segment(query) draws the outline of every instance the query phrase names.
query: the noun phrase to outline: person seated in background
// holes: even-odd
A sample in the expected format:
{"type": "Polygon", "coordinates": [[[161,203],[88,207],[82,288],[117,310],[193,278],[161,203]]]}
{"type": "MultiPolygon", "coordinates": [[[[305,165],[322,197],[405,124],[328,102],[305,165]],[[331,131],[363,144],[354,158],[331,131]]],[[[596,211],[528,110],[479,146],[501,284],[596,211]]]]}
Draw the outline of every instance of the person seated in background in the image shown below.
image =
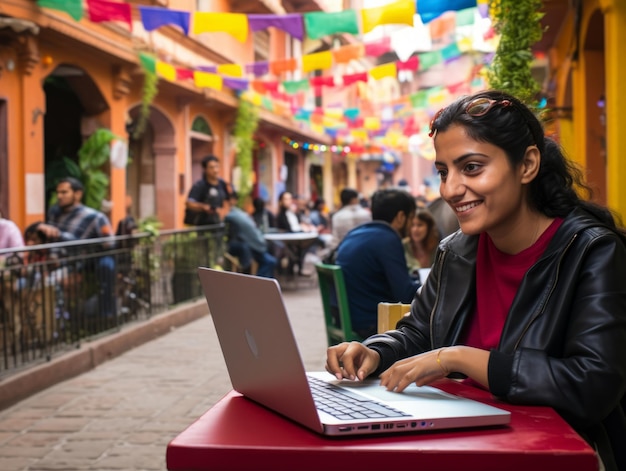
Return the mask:
{"type": "Polygon", "coordinates": [[[224,221],[227,227],[228,252],[238,258],[244,272],[249,274],[251,270],[252,260],[256,261],[258,265],[256,275],[264,277],[273,277],[275,268],[277,261],[275,257],[269,253],[267,244],[260,229],[258,228],[249,214],[237,206],[238,198],[237,193],[233,191],[230,196],[230,206],[224,221]]]}
{"type": "Polygon", "coordinates": [[[360,204],[358,191],[350,188],[344,188],[340,194],[341,208],[331,216],[331,224],[334,246],[338,245],[348,232],[353,228],[372,220],[371,212],[360,204]]]}
{"type": "Polygon", "coordinates": [[[314,203],[311,211],[309,216],[311,224],[314,226],[318,233],[323,233],[330,232],[330,222],[326,215],[326,205],[324,199],[317,199],[314,203]]]}
{"type": "Polygon", "coordinates": [[[303,232],[304,230],[300,223],[300,219],[294,210],[294,203],[292,193],[285,191],[280,194],[278,199],[279,209],[276,220],[276,224],[278,229],[285,232],[303,232]]]}
{"type": "Polygon", "coordinates": [[[419,269],[431,268],[440,239],[434,218],[430,212],[426,209],[418,209],[413,220],[408,232],[408,236],[403,241],[403,245],[407,262],[407,267],[410,274],[413,278],[419,278],[419,269]]]}
{"type": "Polygon", "coordinates": [[[420,285],[419,281],[412,279],[407,271],[402,239],[410,226],[416,210],[415,200],[408,192],[398,189],[385,189],[376,191],[372,198],[372,221],[356,227],[347,234],[336,250],[335,264],[341,266],[344,276],[353,330],[363,338],[376,333],[377,327],[378,302],[394,302],[410,303],[420,285]]]}
{"type": "Polygon", "coordinates": [[[626,470],[626,232],[609,209],[592,202],[592,195],[579,168],[565,156],[558,143],[545,135],[541,120],[520,100],[504,92],[491,90],[460,98],[436,114],[430,125],[436,155],[434,164],[441,178],[440,195],[456,214],[462,229],[441,242],[428,281],[413,300],[410,316],[402,318],[394,329],[359,342],[343,343],[328,349],[326,369],[337,377],[358,380],[374,375],[388,391],[401,392],[410,385],[424,386],[451,375],[465,378],[467,384],[488,390],[497,399],[515,404],[554,408],[599,454],[599,470],[626,470]]]}
{"type": "Polygon", "coordinates": [[[0,211],[0,249],[5,249],[24,246],[24,241],[20,230],[18,226],[12,221],[3,217],[0,211]]]}
{"type": "Polygon", "coordinates": [[[253,200],[253,211],[252,216],[255,223],[260,230],[264,233],[270,232],[272,229],[276,228],[276,217],[271,211],[266,208],[266,203],[263,199],[259,197],[255,197],[253,200]]]}

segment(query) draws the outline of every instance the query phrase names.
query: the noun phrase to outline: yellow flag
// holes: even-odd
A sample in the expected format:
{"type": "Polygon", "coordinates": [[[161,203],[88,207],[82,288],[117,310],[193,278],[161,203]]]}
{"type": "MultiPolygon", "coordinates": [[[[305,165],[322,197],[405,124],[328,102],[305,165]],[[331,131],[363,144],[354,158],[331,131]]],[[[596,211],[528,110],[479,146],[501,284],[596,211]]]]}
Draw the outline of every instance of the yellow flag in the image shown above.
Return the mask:
{"type": "Polygon", "coordinates": [[[196,71],[194,73],[194,82],[197,87],[202,88],[210,88],[218,90],[222,90],[222,85],[223,81],[221,75],[206,72],[196,71]]]}
{"type": "Polygon", "coordinates": [[[217,66],[217,71],[219,74],[234,77],[242,77],[243,73],[242,66],[238,64],[222,64],[217,66]]]}
{"type": "Polygon", "coordinates": [[[416,12],[416,4],[415,0],[399,0],[395,2],[382,7],[368,8],[361,10],[362,18],[362,34],[366,33],[374,29],[376,26],[386,24],[406,24],[412,26],[414,25],[414,16],[416,12]]]}
{"type": "Polygon", "coordinates": [[[368,134],[366,130],[361,128],[359,129],[354,129],[350,131],[350,135],[357,141],[368,141],[368,134]]]}
{"type": "Polygon", "coordinates": [[[366,117],[364,121],[364,128],[368,130],[377,130],[381,128],[381,123],[379,118],[377,117],[366,117]]]}
{"type": "Polygon", "coordinates": [[[198,34],[206,32],[225,32],[230,34],[241,42],[246,42],[248,34],[248,19],[247,15],[238,13],[224,13],[202,12],[195,12],[193,15],[193,33],[198,34]]]}
{"type": "Polygon", "coordinates": [[[332,67],[332,55],[331,51],[325,51],[316,53],[304,55],[302,57],[302,72],[309,72],[315,70],[323,70],[332,67]]]}
{"type": "Polygon", "coordinates": [[[157,60],[156,65],[156,71],[159,76],[169,81],[174,82],[176,81],[176,76],[177,76],[175,67],[170,64],[157,60]]]}
{"type": "Polygon", "coordinates": [[[396,77],[397,73],[397,67],[395,61],[390,63],[384,64],[374,67],[369,71],[369,75],[375,80],[379,80],[385,77],[396,77]]]}

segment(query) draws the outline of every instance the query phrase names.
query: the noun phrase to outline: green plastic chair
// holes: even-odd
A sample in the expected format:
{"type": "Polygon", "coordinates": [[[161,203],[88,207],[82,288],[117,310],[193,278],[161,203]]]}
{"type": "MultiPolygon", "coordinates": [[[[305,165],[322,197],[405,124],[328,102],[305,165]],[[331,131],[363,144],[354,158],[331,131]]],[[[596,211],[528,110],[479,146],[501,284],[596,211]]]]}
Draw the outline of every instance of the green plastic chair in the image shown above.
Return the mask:
{"type": "Polygon", "coordinates": [[[362,341],[363,339],[353,331],[351,321],[348,300],[343,273],[339,265],[321,264],[316,264],[316,269],[318,277],[318,283],[322,299],[326,328],[328,347],[346,341],[362,341]]]}

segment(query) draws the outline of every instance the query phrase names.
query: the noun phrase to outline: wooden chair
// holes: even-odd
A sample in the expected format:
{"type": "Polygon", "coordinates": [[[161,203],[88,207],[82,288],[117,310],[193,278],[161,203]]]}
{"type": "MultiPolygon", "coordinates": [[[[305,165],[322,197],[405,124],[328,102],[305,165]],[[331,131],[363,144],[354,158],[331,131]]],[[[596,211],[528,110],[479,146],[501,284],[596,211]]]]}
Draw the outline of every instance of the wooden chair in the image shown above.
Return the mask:
{"type": "Polygon", "coordinates": [[[343,273],[340,266],[320,263],[316,265],[319,286],[323,305],[328,345],[331,346],[346,341],[362,341],[363,339],[352,330],[352,325],[350,315],[348,300],[343,273]]]}

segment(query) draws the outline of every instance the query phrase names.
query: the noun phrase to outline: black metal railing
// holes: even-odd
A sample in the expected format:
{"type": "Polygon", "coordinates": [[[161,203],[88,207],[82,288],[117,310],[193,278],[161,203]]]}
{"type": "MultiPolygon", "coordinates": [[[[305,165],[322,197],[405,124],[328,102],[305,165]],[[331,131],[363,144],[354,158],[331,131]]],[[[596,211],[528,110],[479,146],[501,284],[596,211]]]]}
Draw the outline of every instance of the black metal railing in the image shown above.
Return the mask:
{"type": "Polygon", "coordinates": [[[0,250],[0,375],[9,374],[45,361],[80,346],[83,341],[118,331],[123,324],[145,320],[157,313],[166,311],[173,305],[197,298],[202,294],[197,274],[197,266],[215,267],[223,264],[224,226],[220,224],[189,229],[162,231],[157,237],[145,233],[106,239],[93,239],[0,250]]]}

